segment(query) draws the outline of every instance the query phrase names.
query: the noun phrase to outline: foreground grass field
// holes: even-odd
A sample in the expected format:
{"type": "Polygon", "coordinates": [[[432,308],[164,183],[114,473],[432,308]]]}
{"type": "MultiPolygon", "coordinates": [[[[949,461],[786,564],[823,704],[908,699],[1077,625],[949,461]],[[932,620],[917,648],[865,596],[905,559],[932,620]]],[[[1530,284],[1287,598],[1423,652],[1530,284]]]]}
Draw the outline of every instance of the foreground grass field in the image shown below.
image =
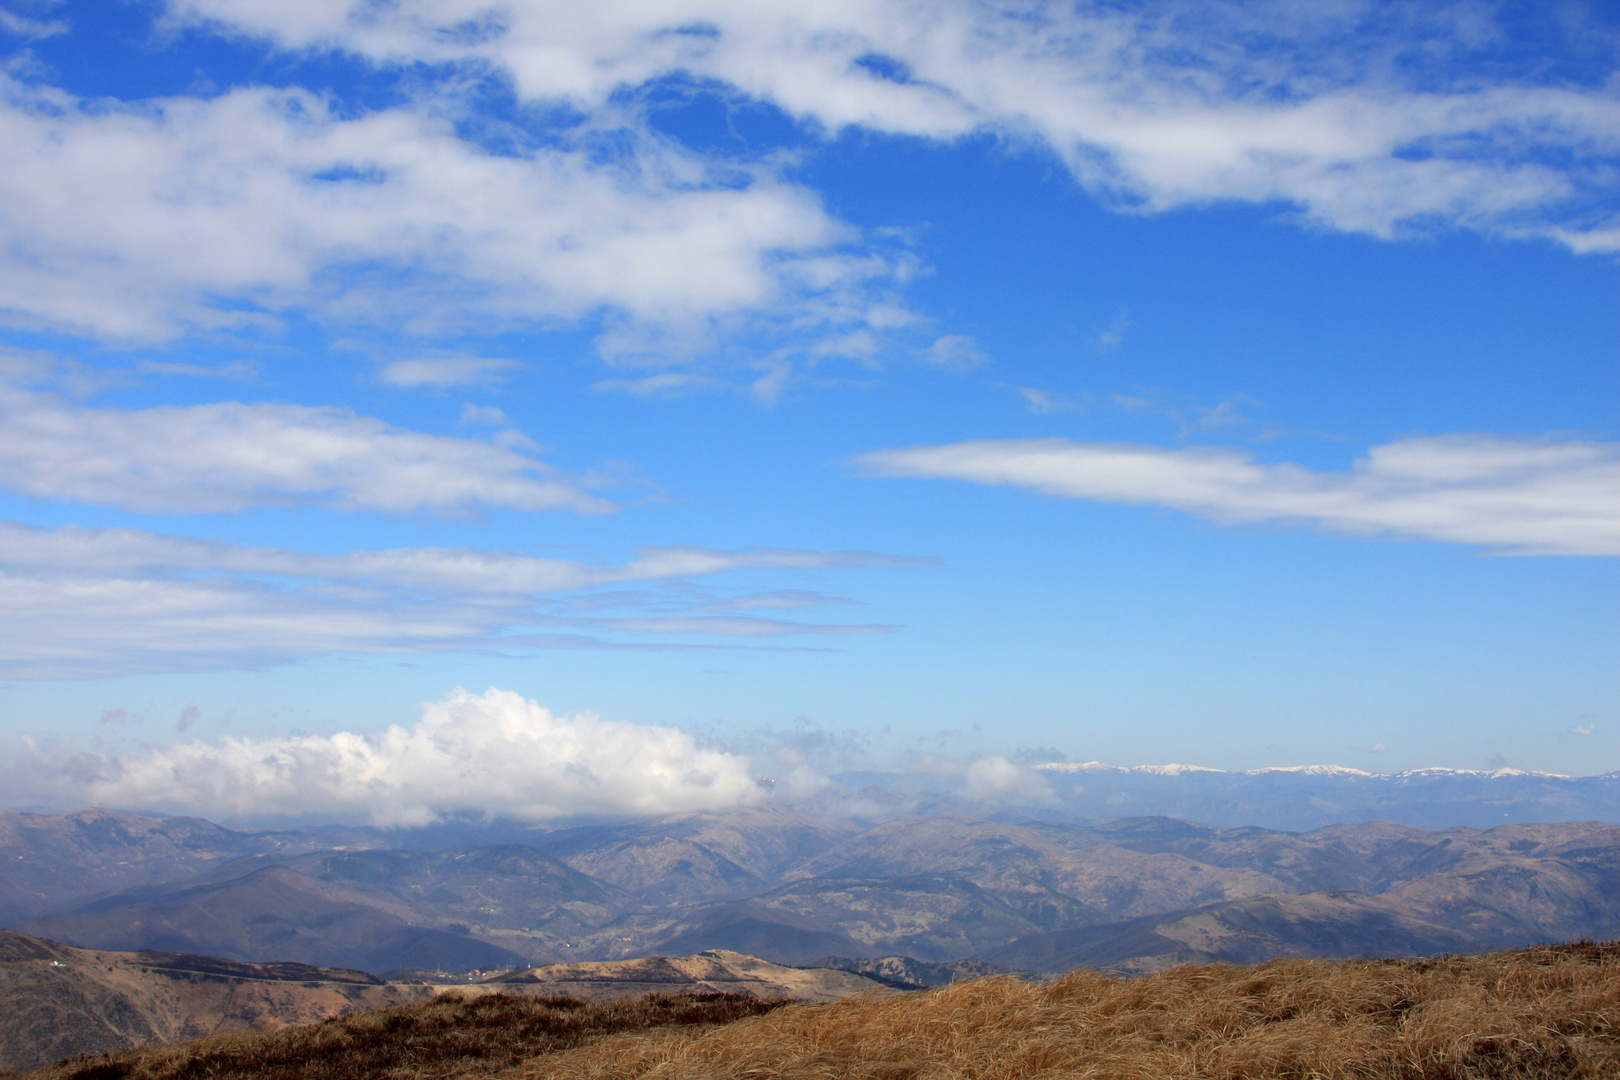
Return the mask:
{"type": "Polygon", "coordinates": [[[589,1006],[506,998],[437,1002],[348,1017],[307,1028],[216,1037],[194,1043],[76,1060],[28,1076],[56,1080],[190,1080],[196,1078],[500,1077],[504,1080],[768,1080],[886,1080],[1072,1078],[1164,1080],[1168,1078],[1390,1078],[1394,1080],[1549,1080],[1620,1077],[1620,945],[1580,943],[1482,956],[1402,961],[1277,961],[1256,967],[1190,966],[1127,981],[1079,970],[1048,984],[1003,977],[976,980],[933,991],[858,997],[830,1004],[782,1006],[732,998],[662,999],[589,1006]]]}

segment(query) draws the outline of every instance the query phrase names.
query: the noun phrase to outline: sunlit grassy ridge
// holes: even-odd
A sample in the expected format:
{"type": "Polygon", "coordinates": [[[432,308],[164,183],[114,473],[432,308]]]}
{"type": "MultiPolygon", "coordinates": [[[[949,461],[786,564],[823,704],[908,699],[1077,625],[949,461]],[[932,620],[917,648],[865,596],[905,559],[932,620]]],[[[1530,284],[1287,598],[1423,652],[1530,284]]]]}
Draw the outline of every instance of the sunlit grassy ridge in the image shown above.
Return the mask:
{"type": "Polygon", "coordinates": [[[712,1000],[721,1027],[693,1027],[699,1017],[661,1024],[655,1014],[701,1006],[642,1002],[556,1010],[580,1025],[579,1035],[548,1046],[539,1038],[520,1051],[417,1060],[418,1016],[461,1030],[458,1039],[523,1043],[495,1019],[556,1006],[505,999],[429,1003],[282,1032],[235,1036],[60,1065],[48,1075],[149,1080],[285,1076],[292,1060],[250,1050],[256,1043],[331,1048],[309,1077],[400,1077],[498,1076],[512,1080],[766,1080],[876,1080],[1070,1078],[1267,1080],[1277,1078],[1428,1080],[1620,1077],[1620,946],[1581,943],[1480,956],[1400,961],[1281,960],[1255,967],[1192,965],[1128,981],[1080,970],[1046,984],[1002,976],[964,982],[934,991],[859,997],[824,1005],[791,1005],[763,1012],[761,1004],[712,1000]],[[354,1040],[351,1058],[336,1050],[343,1039],[354,1040]],[[616,1008],[634,1030],[613,1027],[616,1008]]]}

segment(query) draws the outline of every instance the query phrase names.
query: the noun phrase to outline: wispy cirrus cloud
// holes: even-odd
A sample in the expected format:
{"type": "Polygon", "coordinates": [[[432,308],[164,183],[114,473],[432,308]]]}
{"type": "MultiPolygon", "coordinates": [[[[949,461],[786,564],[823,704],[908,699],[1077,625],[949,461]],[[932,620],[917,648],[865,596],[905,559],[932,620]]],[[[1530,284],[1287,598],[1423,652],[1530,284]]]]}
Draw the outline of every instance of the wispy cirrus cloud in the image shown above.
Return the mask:
{"type": "Polygon", "coordinates": [[[832,133],[851,126],[941,140],[987,131],[1055,152],[1082,183],[1124,208],[1153,211],[1225,200],[1288,206],[1322,226],[1382,236],[1445,225],[1499,234],[1547,236],[1580,251],[1620,247],[1620,226],[1610,194],[1620,153],[1620,101],[1612,78],[1613,23],[1576,5],[1561,5],[1524,41],[1523,9],[1495,3],[1353,3],[1303,6],[1238,0],[1149,4],[947,1],[920,7],[905,0],[807,6],[778,0],[740,5],[712,0],[572,6],[543,0],[502,5],[499,17],[463,0],[406,0],[382,10],[361,2],[296,6],[223,0],[169,0],[170,16],[178,23],[243,31],[291,50],[342,49],[386,66],[416,61],[487,65],[508,75],[521,96],[596,112],[619,93],[676,73],[728,86],[832,133]]]}
{"type": "Polygon", "coordinates": [[[766,794],[753,776],[748,758],[705,746],[680,729],[603,719],[593,714],[560,715],[514,693],[493,688],[480,695],[460,689],[423,707],[422,719],[409,727],[394,725],[379,731],[184,742],[122,757],[81,752],[64,759],[38,747],[13,767],[7,788],[88,805],[134,806],[236,821],[259,821],[310,816],[389,826],[424,826],[452,814],[485,814],[535,821],[582,815],[628,816],[703,810],[758,801],[766,794]]]}
{"type": "Polygon", "coordinates": [[[70,28],[69,22],[61,20],[48,20],[31,18],[0,7],[0,31],[31,41],[67,32],[70,28]]]}
{"type": "Polygon", "coordinates": [[[57,678],[264,667],[297,658],[339,653],[523,650],[538,648],[685,648],[694,638],[716,640],[883,631],[886,627],[750,618],[746,601],[737,613],[710,614],[718,607],[709,595],[683,605],[655,598],[651,615],[604,615],[545,609],[545,598],[603,586],[634,582],[679,582],[733,571],[800,572],[904,565],[915,561],[870,553],[775,550],[722,551],[679,547],[646,549],[624,563],[606,564],[466,548],[408,548],[329,555],[153,534],[129,529],[38,528],[0,521],[0,619],[9,629],[0,645],[0,671],[12,678],[57,678]]]}
{"type": "MultiPolygon", "coordinates": [[[[1620,250],[1620,216],[1611,197],[1620,167],[1620,101],[1609,60],[1580,62],[1613,28],[1570,7],[1543,28],[1561,42],[1555,64],[1538,45],[1520,45],[1509,16],[1493,4],[1352,3],[1310,7],[1236,1],[1137,5],[878,1],[862,4],[723,3],[717,0],[579,5],[533,0],[491,8],[461,0],[287,5],[233,0],[169,0],[166,21],[204,34],[249,35],[302,55],[337,52],[412,75],[406,104],[371,109],[308,90],[253,88],[135,103],[83,99],[17,75],[1,77],[0,320],[118,341],[152,341],[200,331],[274,329],[289,314],[416,334],[552,326],[602,316],[601,350],[665,366],[751,329],[814,348],[893,329],[909,264],[833,215],[767,153],[726,157],[655,134],[645,90],[701,87],[740,102],[770,102],[795,119],[808,142],[852,127],[945,142],[980,132],[1056,155],[1083,186],[1126,213],[1237,201],[1271,207],[1319,226],[1386,237],[1453,228],[1553,240],[1580,252],[1620,250]],[[497,149],[481,145],[478,89],[496,83],[548,117],[559,107],[578,122],[500,120],[514,135],[497,149]]],[[[411,385],[446,385],[415,368],[398,369],[411,385]]],[[[949,350],[933,358],[961,365],[972,353],[949,350]]]]}
{"type": "Polygon", "coordinates": [[[144,512],[222,512],[254,507],[311,504],[355,510],[457,512],[490,507],[594,513],[612,511],[616,505],[589,493],[513,441],[451,438],[406,430],[341,408],[237,402],[131,410],[89,407],[49,394],[0,386],[0,487],[34,498],[75,501],[144,512]]]}
{"type": "Polygon", "coordinates": [[[992,440],[879,451],[855,459],[870,474],[897,477],[942,478],[1019,487],[1061,497],[1175,509],[1222,524],[1302,523],[1340,534],[1412,538],[1478,546],[1513,554],[1570,555],[1620,555],[1620,444],[1585,441],[1452,435],[1406,439],[1374,447],[1348,471],[1322,472],[1289,463],[1261,463],[1250,453],[1221,448],[1169,449],[1133,444],[1082,443],[1064,439],[992,440]]]}
{"type": "Polygon", "coordinates": [[[1010,386],[1024,401],[1026,407],[1031,413],[1046,415],[1077,411],[1083,408],[1083,405],[1056,393],[1038,388],[1019,386],[1010,386]]]}
{"type": "Polygon", "coordinates": [[[769,619],[756,616],[718,615],[669,616],[656,615],[631,618],[616,618],[596,620],[598,626],[642,634],[723,636],[728,637],[769,638],[810,634],[823,635],[842,635],[890,632],[895,627],[875,624],[809,624],[779,619],[769,619]]]}
{"type": "MultiPolygon", "coordinates": [[[[421,334],[555,326],[606,312],[637,336],[678,343],[713,333],[717,321],[781,320],[807,333],[863,323],[871,285],[895,269],[874,253],[845,250],[857,233],[828,215],[814,194],[762,164],[709,161],[652,134],[634,117],[609,115],[514,153],[493,151],[458,134],[453,86],[430,92],[420,104],[350,114],[321,93],[251,87],[215,96],[126,103],[87,100],[0,74],[0,141],[8,150],[0,182],[0,320],[19,326],[65,330],[115,342],[154,341],[200,331],[276,329],[294,311],[326,322],[421,334]]],[[[446,385],[469,374],[466,366],[405,361],[390,373],[400,385],[446,385]]]]}

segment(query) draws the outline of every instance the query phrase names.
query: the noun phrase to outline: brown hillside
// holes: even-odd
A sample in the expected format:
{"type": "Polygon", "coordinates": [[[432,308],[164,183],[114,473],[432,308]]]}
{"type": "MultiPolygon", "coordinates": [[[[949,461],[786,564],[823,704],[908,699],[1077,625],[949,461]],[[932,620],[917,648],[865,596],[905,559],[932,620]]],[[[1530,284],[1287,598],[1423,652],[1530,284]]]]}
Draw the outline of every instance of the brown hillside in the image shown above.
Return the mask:
{"type": "Polygon", "coordinates": [[[581,963],[554,963],[485,980],[477,988],[512,993],[573,997],[579,1001],[605,1001],[649,994],[735,994],[787,1001],[833,1001],[856,994],[883,993],[887,984],[841,968],[794,968],[725,949],[713,949],[688,957],[647,957],[641,960],[603,960],[581,963]]]}
{"type": "Polygon", "coordinates": [[[109,952],[79,949],[0,930],[0,1068],[30,1068],[70,1054],[189,1039],[231,1029],[308,1023],[354,1009],[371,1010],[432,996],[432,987],[384,982],[364,972],[315,967],[291,963],[249,964],[216,958],[157,952],[109,952]]]}
{"type": "Polygon", "coordinates": [[[886,988],[882,984],[847,970],[786,968],[746,955],[716,951],[694,956],[540,966],[471,985],[446,985],[420,981],[386,981],[361,971],[314,967],[296,963],[248,963],[215,957],[149,951],[117,952],[86,950],[0,931],[0,1069],[34,1068],[71,1055],[174,1042],[237,1029],[307,1024],[343,1014],[423,1001],[441,992],[466,999],[487,994],[600,1002],[652,994],[685,996],[713,994],[762,1000],[825,1001],[886,988]]]}
{"type": "Polygon", "coordinates": [[[475,989],[543,996],[564,996],[580,1000],[602,1002],[634,995],[720,993],[760,998],[820,1002],[836,1000],[856,994],[885,991],[886,985],[853,971],[836,968],[800,968],[783,966],[733,951],[711,950],[696,955],[547,965],[484,980],[475,989]]]}
{"type": "Polygon", "coordinates": [[[84,1058],[30,1075],[31,1080],[282,1080],[296,1075],[328,1080],[386,1076],[406,1080],[469,1077],[515,1080],[1013,1080],[1060,1077],[1126,1080],[1592,1080],[1620,1076],[1620,944],[1579,943],[1482,956],[1400,961],[1282,960],[1248,968],[1223,964],[1181,967],[1128,981],[1082,970],[1045,984],[994,976],[921,992],[856,997],[825,1005],[789,1005],[717,1027],[673,1026],[726,1018],[727,999],[712,999],[717,1014],[672,1020],[686,1005],[670,997],[602,1006],[494,996],[437,1002],[276,1032],[219,1036],[188,1045],[84,1058]],[[560,1039],[545,1033],[560,1025],[573,1027],[560,1039]]]}

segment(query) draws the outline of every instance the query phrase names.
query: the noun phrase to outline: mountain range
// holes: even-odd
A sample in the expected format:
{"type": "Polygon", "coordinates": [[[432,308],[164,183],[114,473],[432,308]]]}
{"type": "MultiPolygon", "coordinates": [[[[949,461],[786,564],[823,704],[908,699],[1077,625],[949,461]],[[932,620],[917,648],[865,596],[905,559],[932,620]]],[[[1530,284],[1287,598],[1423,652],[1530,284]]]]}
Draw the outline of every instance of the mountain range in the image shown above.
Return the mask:
{"type": "Polygon", "coordinates": [[[92,809],[62,815],[0,811],[0,896],[13,931],[86,948],[201,953],[241,962],[283,961],[444,980],[448,973],[730,950],[785,964],[898,957],[933,965],[974,958],[1014,970],[1058,971],[1076,965],[1140,972],[1190,960],[1255,960],[1277,955],[1400,955],[1506,947],[1542,941],[1620,936],[1620,828],[1600,821],[1433,829],[1377,821],[1300,831],[1212,827],[1163,816],[1090,824],[999,811],[994,818],[947,813],[860,820],[767,804],[722,811],[556,829],[493,822],[482,844],[473,825],[437,834],[448,846],[423,849],[424,834],[357,828],[246,832],[187,818],[162,818],[92,809]]]}

